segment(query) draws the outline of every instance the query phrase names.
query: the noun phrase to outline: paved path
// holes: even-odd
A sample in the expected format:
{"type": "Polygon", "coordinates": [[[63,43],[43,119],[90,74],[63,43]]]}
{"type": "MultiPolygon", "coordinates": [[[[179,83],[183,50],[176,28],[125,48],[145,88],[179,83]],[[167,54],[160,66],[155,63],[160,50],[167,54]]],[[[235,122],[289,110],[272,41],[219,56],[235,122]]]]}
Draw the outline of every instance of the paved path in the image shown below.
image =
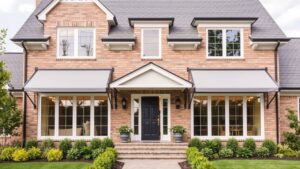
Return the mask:
{"type": "Polygon", "coordinates": [[[180,169],[180,167],[178,164],[178,163],[184,161],[182,160],[120,160],[125,163],[123,169],[180,169]]]}

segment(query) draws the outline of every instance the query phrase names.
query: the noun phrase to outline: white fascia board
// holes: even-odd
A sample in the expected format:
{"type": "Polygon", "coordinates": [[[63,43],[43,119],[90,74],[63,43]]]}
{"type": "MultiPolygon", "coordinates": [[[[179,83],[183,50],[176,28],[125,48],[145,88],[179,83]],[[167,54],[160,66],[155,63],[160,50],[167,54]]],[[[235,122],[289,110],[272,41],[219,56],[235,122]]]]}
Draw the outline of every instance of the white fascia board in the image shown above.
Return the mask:
{"type": "Polygon", "coordinates": [[[201,42],[168,42],[168,44],[171,48],[172,47],[173,50],[197,50],[198,48],[201,44],[201,42]]]}
{"type": "MultiPolygon", "coordinates": [[[[47,41],[40,41],[42,42],[34,41],[28,41],[24,42],[24,46],[25,44],[26,49],[33,50],[47,50],[49,45],[49,40],[47,41]]],[[[23,48],[22,43],[23,42],[15,42],[16,46],[17,44],[18,46],[23,48]]]]}
{"type": "Polygon", "coordinates": [[[103,44],[107,46],[109,50],[114,51],[128,51],[133,50],[134,46],[135,46],[135,42],[103,42],[103,44]]]}
{"type": "Polygon", "coordinates": [[[195,21],[194,25],[198,27],[199,28],[205,27],[222,28],[237,28],[235,27],[244,28],[248,28],[252,26],[253,21],[243,21],[245,20],[237,21],[232,21],[216,20],[212,20],[214,21],[208,20],[198,20],[200,21],[195,21]]]}
{"type": "MultiPolygon", "coordinates": [[[[250,41],[250,47],[254,50],[275,50],[277,45],[278,45],[278,42],[275,41],[271,42],[256,42],[250,41]]],[[[285,44],[289,42],[282,42],[281,41],[280,46],[285,44]]]]}
{"type": "Polygon", "coordinates": [[[150,64],[146,66],[124,77],[110,84],[110,87],[113,88],[117,88],[121,86],[122,84],[135,78],[150,70],[152,70],[166,77],[167,78],[171,79],[176,82],[180,84],[185,88],[191,88],[192,86],[192,84],[191,83],[186,81],[167,71],[153,64],[150,64]]]}

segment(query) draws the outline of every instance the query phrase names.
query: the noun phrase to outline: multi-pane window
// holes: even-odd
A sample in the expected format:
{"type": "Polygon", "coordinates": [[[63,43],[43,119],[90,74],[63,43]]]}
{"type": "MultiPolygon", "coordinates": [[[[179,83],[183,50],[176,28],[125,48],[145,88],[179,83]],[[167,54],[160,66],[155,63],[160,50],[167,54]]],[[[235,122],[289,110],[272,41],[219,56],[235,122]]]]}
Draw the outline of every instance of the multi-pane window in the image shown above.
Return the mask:
{"type": "Polygon", "coordinates": [[[212,118],[212,135],[215,136],[225,136],[225,97],[221,96],[216,96],[212,97],[212,105],[211,109],[212,113],[211,112],[212,118]]]}
{"type": "Polygon", "coordinates": [[[254,97],[250,96],[252,97],[247,97],[247,129],[248,133],[247,134],[251,136],[260,136],[261,134],[261,118],[260,114],[261,110],[261,98],[259,97],[254,97]]]}
{"type": "Polygon", "coordinates": [[[231,96],[229,99],[229,122],[230,128],[229,126],[230,132],[230,136],[243,136],[243,97],[238,97],[240,96],[234,97],[236,96],[231,96]]]}
{"type": "Polygon", "coordinates": [[[146,28],[142,29],[142,58],[160,58],[161,56],[161,34],[160,29],[151,28],[146,28]]]}
{"type": "Polygon", "coordinates": [[[66,137],[78,138],[87,137],[108,136],[109,116],[109,111],[108,100],[106,96],[42,96],[40,104],[39,129],[40,129],[39,136],[47,138],[49,137],[57,139],[62,139],[66,137]]]}
{"type": "Polygon", "coordinates": [[[208,98],[206,97],[198,97],[194,99],[194,135],[197,136],[207,136],[208,134],[208,98]]]}
{"type": "Polygon", "coordinates": [[[139,133],[139,112],[140,106],[139,99],[135,99],[133,100],[133,104],[134,118],[133,116],[134,120],[133,118],[134,126],[134,135],[138,135],[139,133]]]}
{"type": "Polygon", "coordinates": [[[208,30],[207,31],[207,49],[208,57],[212,57],[219,58],[225,57],[229,58],[236,57],[241,57],[242,55],[242,40],[241,29],[210,29],[208,30]]]}
{"type": "Polygon", "coordinates": [[[163,133],[164,135],[168,135],[168,99],[163,99],[163,133]]]}
{"type": "Polygon", "coordinates": [[[59,28],[58,31],[58,57],[61,58],[79,58],[83,57],[88,58],[94,57],[95,53],[94,54],[95,46],[95,31],[94,29],[86,28],[59,28]]]}

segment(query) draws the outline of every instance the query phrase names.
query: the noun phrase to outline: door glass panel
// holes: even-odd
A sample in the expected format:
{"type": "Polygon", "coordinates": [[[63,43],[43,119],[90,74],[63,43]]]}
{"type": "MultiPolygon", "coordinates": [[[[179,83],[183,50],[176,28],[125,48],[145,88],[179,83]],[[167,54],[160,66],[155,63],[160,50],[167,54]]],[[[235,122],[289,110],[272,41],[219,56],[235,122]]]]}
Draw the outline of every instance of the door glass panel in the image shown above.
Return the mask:
{"type": "Polygon", "coordinates": [[[168,135],[168,99],[163,99],[163,133],[164,135],[168,135]]]}
{"type": "Polygon", "coordinates": [[[139,135],[139,114],[140,104],[139,99],[134,99],[133,102],[134,118],[134,135],[139,135]]]}
{"type": "Polygon", "coordinates": [[[215,136],[225,136],[225,97],[219,96],[215,96],[213,97],[212,98],[212,135],[215,136]]]}

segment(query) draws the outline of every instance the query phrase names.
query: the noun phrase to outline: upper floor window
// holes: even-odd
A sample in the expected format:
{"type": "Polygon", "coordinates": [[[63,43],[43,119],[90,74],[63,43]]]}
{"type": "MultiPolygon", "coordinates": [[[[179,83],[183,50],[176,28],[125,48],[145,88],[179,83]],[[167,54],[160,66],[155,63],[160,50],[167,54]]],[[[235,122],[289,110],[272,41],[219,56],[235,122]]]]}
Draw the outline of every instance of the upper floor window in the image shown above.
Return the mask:
{"type": "Polygon", "coordinates": [[[207,32],[207,54],[209,58],[231,58],[242,57],[242,51],[243,53],[242,44],[242,30],[240,29],[208,29],[207,32]]]}
{"type": "Polygon", "coordinates": [[[142,58],[147,59],[152,59],[161,58],[161,29],[159,28],[143,28],[142,31],[142,47],[141,52],[142,58]]]}
{"type": "Polygon", "coordinates": [[[58,31],[58,58],[95,58],[95,30],[90,28],[59,28],[58,31]]]}

